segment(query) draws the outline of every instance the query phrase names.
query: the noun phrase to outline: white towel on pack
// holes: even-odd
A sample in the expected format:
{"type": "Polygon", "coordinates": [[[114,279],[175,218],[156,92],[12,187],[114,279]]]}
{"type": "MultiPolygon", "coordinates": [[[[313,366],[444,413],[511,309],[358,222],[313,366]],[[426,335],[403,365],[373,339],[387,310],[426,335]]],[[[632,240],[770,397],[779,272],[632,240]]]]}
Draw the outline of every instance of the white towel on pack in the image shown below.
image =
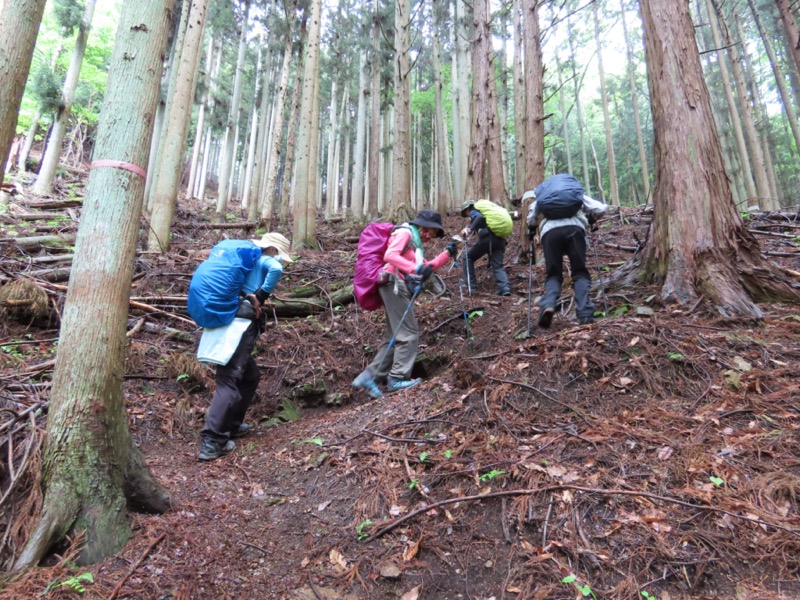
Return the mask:
{"type": "Polygon", "coordinates": [[[209,364],[226,365],[230,360],[239,344],[242,336],[252,322],[251,319],[235,318],[230,324],[220,327],[204,329],[201,338],[197,352],[198,361],[209,364]]]}

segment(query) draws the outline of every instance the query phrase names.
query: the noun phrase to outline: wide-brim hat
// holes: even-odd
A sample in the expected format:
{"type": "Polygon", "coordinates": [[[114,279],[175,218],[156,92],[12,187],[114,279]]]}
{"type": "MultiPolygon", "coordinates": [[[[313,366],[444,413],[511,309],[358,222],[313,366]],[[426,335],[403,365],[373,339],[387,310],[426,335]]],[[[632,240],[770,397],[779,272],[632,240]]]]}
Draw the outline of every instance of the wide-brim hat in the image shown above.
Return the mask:
{"type": "Polygon", "coordinates": [[[436,230],[435,237],[442,237],[444,234],[441,215],[437,212],[432,210],[420,210],[416,218],[409,223],[421,227],[430,228],[436,230]]]}
{"type": "Polygon", "coordinates": [[[463,216],[467,216],[468,211],[475,205],[475,201],[470,200],[466,200],[462,205],[460,210],[460,214],[463,216]]]}
{"type": "Polygon", "coordinates": [[[284,262],[294,262],[290,254],[290,242],[286,237],[279,233],[267,233],[259,240],[251,240],[255,245],[263,249],[266,249],[271,247],[276,249],[284,262]]]}

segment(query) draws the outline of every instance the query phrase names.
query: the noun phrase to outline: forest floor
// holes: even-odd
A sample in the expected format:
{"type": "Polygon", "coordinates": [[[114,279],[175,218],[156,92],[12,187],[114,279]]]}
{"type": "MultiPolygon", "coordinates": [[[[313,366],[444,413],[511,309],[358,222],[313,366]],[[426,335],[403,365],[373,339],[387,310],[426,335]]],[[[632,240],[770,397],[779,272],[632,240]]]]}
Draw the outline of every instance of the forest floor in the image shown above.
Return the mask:
{"type": "MultiPolygon", "coordinates": [[[[424,377],[422,385],[374,401],[351,390],[350,382],[371,359],[384,330],[383,312],[365,313],[352,302],[300,318],[275,318],[258,343],[259,393],[247,419],[258,426],[230,455],[207,464],[196,459],[204,413],[213,391],[213,375],[193,358],[199,332],[189,323],[181,299],[204,252],[223,237],[256,237],[257,232],[211,227],[211,208],[182,202],[170,254],[139,253],[136,262],[124,388],[131,429],[154,475],[171,491],[175,508],[162,515],[132,514],[133,538],[118,554],[88,568],[74,565],[75,546],[60,548],[46,565],[0,584],[2,598],[68,598],[82,584],[85,598],[383,599],[720,598],[800,598],[800,319],[796,305],[765,305],[762,322],[725,318],[703,303],[682,309],[660,305],[654,289],[595,290],[596,305],[607,317],[579,327],[567,302],[549,330],[528,329],[529,263],[515,264],[520,242],[515,236],[505,257],[514,295],[498,298],[485,258],[477,265],[479,293],[462,300],[458,292],[458,269],[439,271],[450,293],[422,296],[415,307],[422,334],[416,375],[424,377]]],[[[2,561],[7,567],[23,546],[40,498],[35,481],[36,455],[24,475],[19,468],[28,443],[41,443],[58,322],[19,322],[7,304],[0,326],[0,425],[2,466],[2,561]]],[[[65,218],[23,216],[52,210],[21,189],[0,217],[0,291],[21,277],[47,291],[51,312],[63,306],[66,285],[31,258],[68,253],[70,249],[24,250],[14,239],[42,234],[46,222],[60,233],[73,232],[80,208],[60,208],[65,218]]],[[[319,221],[319,250],[300,252],[276,290],[276,307],[300,286],[315,286],[323,300],[351,278],[359,226],[319,221]]],[[[646,235],[648,214],[628,208],[600,225],[589,259],[597,277],[623,263],[646,235]]],[[[763,250],[786,271],[800,271],[797,224],[753,214],[750,228],[789,235],[758,234],[763,250]]],[[[542,289],[542,266],[533,267],[533,298],[542,289]]],[[[456,234],[464,222],[456,215],[445,218],[446,230],[456,234]]],[[[83,193],[76,185],[53,200],[83,193]]],[[[443,249],[446,237],[427,251],[428,257],[443,249]]]]}

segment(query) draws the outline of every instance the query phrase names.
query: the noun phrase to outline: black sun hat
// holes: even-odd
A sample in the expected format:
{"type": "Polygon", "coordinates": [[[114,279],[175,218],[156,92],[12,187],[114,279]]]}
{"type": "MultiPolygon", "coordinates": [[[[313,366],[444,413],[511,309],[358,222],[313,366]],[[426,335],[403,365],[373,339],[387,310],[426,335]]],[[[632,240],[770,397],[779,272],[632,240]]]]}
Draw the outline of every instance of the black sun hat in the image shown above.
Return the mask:
{"type": "Polygon", "coordinates": [[[420,210],[416,218],[409,223],[422,227],[430,228],[436,230],[436,237],[442,237],[444,234],[441,215],[437,212],[432,210],[420,210]]]}

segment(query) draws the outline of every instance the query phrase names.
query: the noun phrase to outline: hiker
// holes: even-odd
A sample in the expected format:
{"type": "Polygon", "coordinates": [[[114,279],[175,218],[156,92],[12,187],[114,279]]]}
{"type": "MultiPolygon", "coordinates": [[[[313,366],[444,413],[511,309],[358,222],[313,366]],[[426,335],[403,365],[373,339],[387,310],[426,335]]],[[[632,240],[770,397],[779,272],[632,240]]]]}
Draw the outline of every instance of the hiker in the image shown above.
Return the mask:
{"type": "MultiPolygon", "coordinates": [[[[252,355],[257,337],[264,331],[261,307],[270,296],[283,274],[283,263],[292,262],[289,240],[279,233],[267,233],[261,239],[249,241],[260,250],[238,291],[239,299],[235,317],[230,324],[204,330],[197,357],[202,361],[216,363],[216,386],[201,434],[200,450],[197,456],[199,460],[208,461],[223,456],[236,448],[232,438],[242,437],[251,430],[252,426],[244,421],[245,414],[254,398],[260,378],[259,370],[252,355]],[[207,356],[226,347],[229,351],[219,360],[204,360],[202,356],[207,356]]],[[[204,266],[214,258],[212,250],[212,257],[198,268],[194,277],[202,278],[204,266]]],[[[222,285],[219,277],[208,276],[205,281],[216,281],[222,285]]],[[[245,270],[234,264],[229,268],[245,270]]]]}
{"type": "Polygon", "coordinates": [[[525,192],[522,201],[533,198],[534,202],[530,205],[527,216],[528,236],[532,240],[538,231],[545,259],[546,276],[544,293],[539,302],[538,325],[543,328],[550,327],[560,296],[563,279],[563,256],[569,257],[578,323],[583,324],[594,323],[595,306],[589,296],[591,277],[586,264],[586,232],[608,209],[607,205],[586,195],[582,186],[575,178],[567,174],[558,174],[548,178],[533,190],[525,192]]]}
{"type": "Polygon", "coordinates": [[[372,399],[384,396],[377,384],[386,381],[386,392],[393,392],[410,388],[420,383],[420,378],[410,379],[419,343],[419,331],[414,311],[413,302],[425,281],[437,270],[458,254],[457,242],[450,242],[444,251],[430,261],[425,261],[423,255],[423,244],[444,234],[441,215],[434,210],[420,210],[416,218],[408,223],[395,227],[390,234],[383,260],[384,264],[378,289],[386,314],[386,330],[380,347],[371,364],[351,382],[354,389],[364,389],[372,399]]]}
{"type": "Polygon", "coordinates": [[[478,233],[478,240],[468,248],[464,258],[464,274],[466,282],[466,290],[471,295],[476,289],[476,280],[474,263],[482,257],[488,255],[489,266],[492,270],[496,284],[496,293],[500,296],[510,296],[511,292],[508,277],[503,265],[507,240],[513,229],[511,218],[507,211],[502,207],[488,200],[481,200],[477,202],[469,200],[463,203],[460,211],[462,216],[470,218],[470,223],[462,230],[461,234],[466,240],[471,233],[478,233]],[[494,214],[501,215],[500,227],[488,222],[494,214]],[[507,223],[507,230],[495,232],[507,223]],[[504,236],[498,235],[498,233],[507,234],[504,236]]]}

